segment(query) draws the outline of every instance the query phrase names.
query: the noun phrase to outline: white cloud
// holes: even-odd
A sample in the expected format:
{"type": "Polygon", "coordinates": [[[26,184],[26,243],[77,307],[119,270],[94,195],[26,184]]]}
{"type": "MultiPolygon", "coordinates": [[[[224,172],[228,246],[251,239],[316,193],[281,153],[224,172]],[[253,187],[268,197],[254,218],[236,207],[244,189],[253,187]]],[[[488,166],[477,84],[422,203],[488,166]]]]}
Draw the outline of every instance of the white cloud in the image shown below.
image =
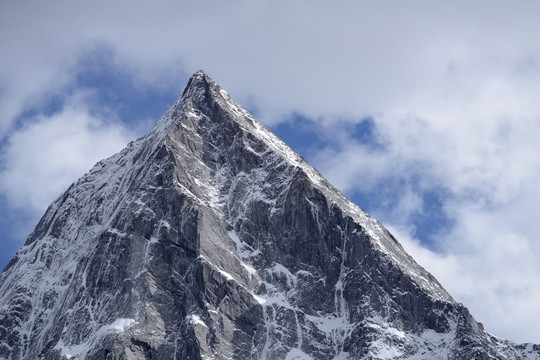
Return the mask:
{"type": "Polygon", "coordinates": [[[61,111],[50,116],[37,115],[10,137],[1,154],[0,190],[6,197],[11,207],[31,213],[43,213],[48,205],[75,180],[82,175],[99,160],[109,156],[122,149],[137,134],[131,129],[127,129],[120,124],[91,115],[80,99],[74,98],[61,111]]]}
{"type": "Polygon", "coordinates": [[[444,97],[431,98],[427,105],[411,102],[407,110],[389,111],[374,118],[376,137],[385,144],[385,148],[374,151],[350,137],[338,136],[340,145],[321,150],[315,159],[324,174],[341,189],[350,193],[356,191],[368,196],[376,190],[380,183],[389,179],[402,180],[403,186],[399,193],[391,192],[391,198],[382,196],[380,209],[375,211],[380,220],[394,228],[395,234],[417,261],[433,273],[457,300],[466,304],[478,320],[484,322],[488,331],[517,340],[537,342],[540,337],[540,329],[535,321],[540,315],[537,305],[540,300],[540,264],[537,259],[540,254],[540,243],[537,236],[540,193],[540,144],[537,139],[540,134],[540,112],[534,105],[531,94],[540,95],[540,88],[528,81],[519,82],[515,79],[506,79],[494,87],[482,83],[475,88],[469,89],[466,95],[454,94],[451,103],[444,97]],[[443,188],[447,193],[442,211],[454,223],[449,232],[436,234],[434,244],[430,245],[438,251],[431,251],[418,241],[411,240],[416,229],[410,225],[411,214],[422,212],[422,203],[419,198],[424,192],[443,188]]]}
{"type": "Polygon", "coordinates": [[[434,252],[428,249],[410,235],[410,231],[399,227],[389,227],[405,248],[420,264],[428,269],[437,278],[456,300],[465,304],[471,311],[477,320],[484,323],[487,330],[500,336],[517,339],[524,341],[536,342],[540,335],[536,321],[540,316],[540,310],[537,305],[540,294],[540,285],[537,280],[540,273],[540,265],[537,260],[538,254],[538,245],[530,238],[516,230],[511,222],[507,222],[508,215],[499,212],[495,214],[476,209],[465,209],[461,207],[456,227],[444,237],[442,244],[444,251],[434,252]]]}
{"type": "MultiPolygon", "coordinates": [[[[428,102],[431,98],[468,90],[468,84],[473,88],[489,74],[498,73],[504,66],[527,76],[537,71],[538,50],[533,46],[535,21],[533,8],[513,6],[510,12],[506,3],[480,2],[462,6],[416,2],[389,6],[381,2],[365,3],[346,1],[331,5],[325,2],[280,2],[226,3],[215,1],[150,3],[145,1],[115,2],[94,1],[90,3],[72,2],[54,2],[46,7],[30,2],[4,4],[1,41],[6,46],[1,61],[3,71],[0,78],[5,78],[17,103],[34,88],[36,93],[63,81],[80,52],[91,42],[107,43],[116,51],[118,63],[131,70],[137,79],[144,81],[160,80],[176,66],[188,72],[204,68],[242,102],[251,98],[266,121],[270,121],[292,110],[300,110],[311,116],[363,114],[383,111],[391,107],[407,105],[413,100],[428,102]],[[464,72],[471,76],[461,76],[468,81],[454,83],[448,80],[464,72]]],[[[538,6],[531,2],[525,2],[529,7],[538,6]]]]}
{"type": "Polygon", "coordinates": [[[423,209],[422,193],[434,189],[444,189],[449,195],[443,210],[455,223],[449,234],[439,236],[438,252],[429,251],[402,231],[402,240],[420,261],[430,270],[494,332],[516,339],[540,340],[540,327],[532,322],[538,314],[540,270],[533,260],[540,256],[538,210],[540,195],[540,145],[540,112],[537,103],[540,93],[540,49],[537,45],[539,3],[534,1],[508,2],[497,1],[409,2],[306,1],[240,2],[202,1],[198,2],[138,1],[49,2],[45,7],[40,1],[4,2],[0,5],[0,136],[9,136],[2,150],[3,167],[0,186],[14,208],[41,209],[98,159],[112,154],[134,135],[117,124],[91,114],[83,103],[72,104],[50,117],[38,116],[15,132],[13,125],[21,111],[38,106],[73,83],[80,57],[100,43],[113,50],[115,64],[125,69],[139,86],[167,87],[181,74],[203,68],[241,103],[252,106],[267,124],[277,122],[293,111],[315,119],[333,145],[312,156],[320,168],[341,190],[369,194],[383,179],[403,179],[403,194],[395,199],[380,198],[397,204],[392,212],[378,214],[394,226],[411,232],[410,215],[423,209]],[[384,143],[384,149],[371,150],[344,132],[335,119],[354,122],[368,116],[374,117],[376,137],[384,143]]]}

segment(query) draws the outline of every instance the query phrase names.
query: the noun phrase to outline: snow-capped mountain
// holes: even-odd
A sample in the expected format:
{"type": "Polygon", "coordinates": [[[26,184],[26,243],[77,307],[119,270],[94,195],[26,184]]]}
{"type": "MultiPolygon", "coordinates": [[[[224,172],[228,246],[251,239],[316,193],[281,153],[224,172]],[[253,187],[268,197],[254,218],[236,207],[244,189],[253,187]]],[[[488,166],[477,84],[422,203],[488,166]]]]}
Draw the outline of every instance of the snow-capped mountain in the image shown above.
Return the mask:
{"type": "Polygon", "coordinates": [[[515,344],[487,333],[462,304],[456,303],[433,276],[416,263],[382,225],[348,200],[305,161],[254,118],[203,72],[194,73],[180,98],[147,135],[129,144],[123,151],[98,163],[50,206],[30,237],[0,275],[0,359],[314,359],[540,359],[540,346],[515,344]]]}

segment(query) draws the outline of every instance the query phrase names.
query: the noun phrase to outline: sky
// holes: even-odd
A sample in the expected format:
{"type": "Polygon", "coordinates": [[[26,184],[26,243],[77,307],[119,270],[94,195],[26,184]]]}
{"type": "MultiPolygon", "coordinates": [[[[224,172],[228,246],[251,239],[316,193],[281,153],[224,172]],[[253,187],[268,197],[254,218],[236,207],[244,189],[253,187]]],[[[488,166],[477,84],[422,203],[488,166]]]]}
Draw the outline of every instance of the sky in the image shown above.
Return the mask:
{"type": "Polygon", "coordinates": [[[540,3],[536,1],[338,1],[163,1],[51,1],[1,1],[0,6],[0,263],[1,269],[22,245],[50,203],[97,162],[122,149],[130,141],[146,133],[178,97],[191,74],[201,68],[253,114],[315,166],[335,186],[388,227],[412,256],[438,279],[457,301],[464,303],[489,332],[515,341],[540,343],[540,140],[540,3]]]}

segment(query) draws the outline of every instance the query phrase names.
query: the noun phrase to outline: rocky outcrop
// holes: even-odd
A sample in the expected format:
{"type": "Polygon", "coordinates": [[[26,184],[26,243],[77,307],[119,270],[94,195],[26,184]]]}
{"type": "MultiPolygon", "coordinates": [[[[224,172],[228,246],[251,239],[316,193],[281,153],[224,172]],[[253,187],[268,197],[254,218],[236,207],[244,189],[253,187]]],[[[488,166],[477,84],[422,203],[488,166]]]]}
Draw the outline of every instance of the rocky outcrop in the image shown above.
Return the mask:
{"type": "Polygon", "coordinates": [[[387,230],[323,179],[320,174],[231,99],[229,95],[201,71],[192,76],[183,94],[149,134],[129,144],[125,150],[97,164],[51,205],[32,234],[0,276],[0,359],[426,359],[531,359],[540,357],[540,349],[530,344],[518,345],[488,334],[463,305],[455,302],[434,277],[416,263],[387,230]]]}

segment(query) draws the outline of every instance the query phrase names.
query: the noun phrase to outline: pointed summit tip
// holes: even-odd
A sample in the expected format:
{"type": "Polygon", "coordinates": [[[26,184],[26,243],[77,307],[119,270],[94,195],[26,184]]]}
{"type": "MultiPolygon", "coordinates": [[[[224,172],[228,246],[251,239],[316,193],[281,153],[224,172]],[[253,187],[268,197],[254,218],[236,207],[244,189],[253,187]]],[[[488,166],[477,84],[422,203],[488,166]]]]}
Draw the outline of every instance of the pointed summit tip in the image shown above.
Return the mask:
{"type": "Polygon", "coordinates": [[[213,83],[212,79],[202,70],[198,70],[190,77],[186,86],[183,92],[182,91],[182,96],[183,96],[192,88],[199,88],[204,87],[210,83],[213,83]]]}
{"type": "Polygon", "coordinates": [[[192,77],[201,76],[206,76],[205,72],[203,70],[199,70],[195,72],[192,76],[192,77]]]}
{"type": "Polygon", "coordinates": [[[199,80],[209,80],[209,78],[203,70],[199,70],[194,73],[193,74],[190,79],[199,80]]]}

